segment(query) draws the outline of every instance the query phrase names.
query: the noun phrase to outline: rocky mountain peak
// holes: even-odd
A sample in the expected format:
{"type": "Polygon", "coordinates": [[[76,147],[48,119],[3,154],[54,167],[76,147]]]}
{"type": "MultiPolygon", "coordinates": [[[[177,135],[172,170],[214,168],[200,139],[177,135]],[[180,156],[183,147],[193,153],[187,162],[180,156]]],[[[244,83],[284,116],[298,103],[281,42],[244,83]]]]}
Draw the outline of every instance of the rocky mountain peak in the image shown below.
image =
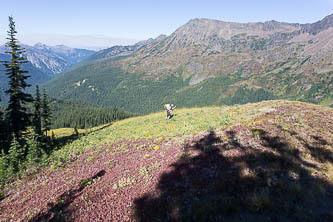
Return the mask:
{"type": "Polygon", "coordinates": [[[203,18],[197,18],[191,20],[184,25],[178,28],[176,31],[166,38],[166,41],[170,50],[182,48],[193,45],[200,45],[205,47],[209,47],[216,51],[220,51],[221,45],[225,45],[227,41],[234,41],[235,38],[239,40],[244,38],[244,41],[247,41],[247,37],[268,38],[277,33],[290,33],[301,30],[299,24],[292,24],[275,21],[274,20],[262,23],[252,23],[254,22],[247,23],[227,22],[203,18]]]}
{"type": "Polygon", "coordinates": [[[262,24],[264,32],[265,31],[272,31],[277,29],[281,27],[281,23],[277,21],[273,20],[269,21],[267,21],[263,23],[259,23],[257,24],[262,24]]]}
{"type": "Polygon", "coordinates": [[[43,49],[41,50],[45,49],[49,49],[51,47],[49,46],[48,46],[45,44],[39,42],[37,43],[33,46],[33,47],[37,49],[43,49]]]}
{"type": "Polygon", "coordinates": [[[332,27],[333,29],[333,14],[327,16],[321,20],[314,23],[308,24],[304,24],[302,28],[302,32],[306,32],[310,34],[315,35],[322,31],[332,27]]]}

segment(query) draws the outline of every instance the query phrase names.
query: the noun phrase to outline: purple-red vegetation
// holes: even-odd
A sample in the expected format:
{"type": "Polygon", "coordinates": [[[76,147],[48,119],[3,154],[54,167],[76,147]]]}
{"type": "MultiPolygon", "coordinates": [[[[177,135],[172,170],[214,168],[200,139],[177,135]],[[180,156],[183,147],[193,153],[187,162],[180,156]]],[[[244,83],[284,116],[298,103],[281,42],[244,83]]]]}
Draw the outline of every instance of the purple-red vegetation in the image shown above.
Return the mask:
{"type": "Polygon", "coordinates": [[[159,220],[170,221],[182,221],[236,219],[251,215],[260,219],[269,218],[273,221],[283,217],[286,221],[304,219],[302,220],[321,218],[325,222],[333,218],[333,181],[321,169],[333,163],[333,111],[327,109],[323,111],[315,108],[304,111],[306,107],[289,105],[280,107],[248,123],[243,123],[231,126],[226,129],[218,129],[208,132],[203,132],[184,138],[179,143],[180,136],[161,139],[140,139],[133,141],[123,141],[92,148],[83,154],[76,160],[60,169],[52,170],[46,169],[31,178],[21,181],[16,188],[10,189],[5,199],[0,202],[0,221],[155,221],[159,220]]]}

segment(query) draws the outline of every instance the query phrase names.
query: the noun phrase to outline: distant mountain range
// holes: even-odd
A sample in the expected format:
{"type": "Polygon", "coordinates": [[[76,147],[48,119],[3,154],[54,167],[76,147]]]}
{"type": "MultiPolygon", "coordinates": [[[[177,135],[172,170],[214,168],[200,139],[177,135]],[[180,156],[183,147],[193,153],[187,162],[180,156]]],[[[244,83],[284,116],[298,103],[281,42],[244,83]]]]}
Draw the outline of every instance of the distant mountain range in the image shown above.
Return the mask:
{"type": "Polygon", "coordinates": [[[151,39],[128,46],[115,46],[98,52],[88,57],[72,69],[60,76],[50,81],[46,85],[49,94],[56,97],[81,99],[97,105],[108,106],[114,106],[137,113],[145,113],[160,110],[163,103],[175,103],[179,106],[196,106],[230,104],[252,102],[268,99],[293,99],[333,106],[333,14],[319,21],[311,24],[288,23],[273,21],[254,23],[240,23],[228,22],[206,19],[194,19],[179,28],[169,36],[162,35],[155,39],[151,39]]]}
{"type": "Polygon", "coordinates": [[[236,23],[205,19],[194,19],[179,28],[169,36],[163,36],[130,46],[117,46],[97,52],[75,68],[52,80],[45,85],[51,95],[62,98],[78,98],[101,106],[116,106],[129,111],[145,113],[161,109],[161,104],[170,102],[175,103],[179,106],[194,106],[230,104],[251,102],[263,100],[280,98],[305,101],[333,106],[333,14],[319,21],[311,24],[298,24],[273,21],[254,23],[236,23]]]}
{"type": "MultiPolygon", "coordinates": [[[[42,43],[38,43],[33,46],[23,45],[22,46],[26,51],[25,55],[28,61],[34,66],[42,71],[46,74],[50,76],[54,76],[67,70],[74,65],[89,56],[96,52],[91,50],[71,48],[63,45],[52,46],[48,46],[42,43]]],[[[0,53],[4,53],[7,49],[3,46],[0,46],[0,53]]]]}
{"type": "MultiPolygon", "coordinates": [[[[48,46],[44,44],[39,43],[33,46],[23,45],[22,46],[26,51],[25,56],[29,63],[24,64],[23,68],[29,72],[28,75],[32,76],[27,80],[31,84],[40,84],[57,76],[61,73],[69,69],[79,62],[91,55],[95,53],[95,51],[88,50],[82,49],[76,49],[61,45],[55,46],[48,46]]],[[[4,72],[4,66],[0,63],[0,95],[3,101],[1,102],[6,103],[7,97],[3,95],[3,91],[7,89],[8,85],[8,78],[4,72]]],[[[0,45],[0,61],[7,61],[10,59],[9,55],[5,53],[6,47],[0,45]]]]}

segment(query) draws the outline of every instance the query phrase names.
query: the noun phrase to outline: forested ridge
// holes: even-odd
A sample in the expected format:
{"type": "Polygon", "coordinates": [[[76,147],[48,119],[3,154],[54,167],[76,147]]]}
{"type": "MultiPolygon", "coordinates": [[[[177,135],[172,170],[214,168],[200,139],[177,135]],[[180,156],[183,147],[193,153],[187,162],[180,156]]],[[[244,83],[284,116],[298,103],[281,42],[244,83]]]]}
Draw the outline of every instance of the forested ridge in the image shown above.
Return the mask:
{"type": "Polygon", "coordinates": [[[165,103],[172,103],[177,104],[177,107],[196,107],[214,105],[221,105],[242,104],[278,98],[271,93],[263,89],[254,89],[246,85],[235,88],[233,84],[240,80],[246,80],[246,78],[241,77],[241,73],[234,76],[222,76],[211,78],[194,85],[190,85],[190,80],[181,75],[173,75],[165,77],[161,77],[158,81],[148,78],[143,74],[128,74],[118,68],[109,66],[107,62],[103,62],[93,65],[84,65],[68,72],[56,79],[49,81],[45,86],[48,93],[52,96],[58,98],[77,98],[102,107],[115,106],[124,110],[136,113],[145,114],[162,110],[165,103]],[[235,93],[233,93],[233,89],[238,89],[235,93]]]}

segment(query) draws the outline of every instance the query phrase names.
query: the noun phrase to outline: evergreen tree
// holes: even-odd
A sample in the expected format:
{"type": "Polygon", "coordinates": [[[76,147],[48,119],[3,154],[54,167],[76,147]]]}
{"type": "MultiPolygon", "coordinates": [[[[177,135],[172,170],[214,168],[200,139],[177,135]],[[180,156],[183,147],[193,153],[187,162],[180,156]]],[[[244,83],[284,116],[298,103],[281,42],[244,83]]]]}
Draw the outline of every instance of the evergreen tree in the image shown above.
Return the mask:
{"type": "Polygon", "coordinates": [[[0,191],[2,187],[7,181],[8,176],[9,178],[8,167],[9,163],[8,156],[3,152],[5,151],[0,151],[0,191]]]}
{"type": "Polygon", "coordinates": [[[29,141],[28,139],[27,144],[29,148],[28,152],[27,157],[28,162],[33,163],[38,163],[40,160],[43,154],[43,145],[45,145],[43,142],[41,135],[37,134],[34,131],[30,136],[29,141]]]}
{"type": "Polygon", "coordinates": [[[5,119],[3,117],[3,113],[0,109],[0,152],[3,151],[6,153],[8,153],[9,148],[10,134],[9,134],[7,125],[5,119]]]}
{"type": "Polygon", "coordinates": [[[39,87],[40,86],[36,85],[36,97],[34,103],[34,108],[33,125],[34,133],[38,135],[42,135],[41,122],[41,103],[39,87]]]}
{"type": "Polygon", "coordinates": [[[21,164],[25,158],[25,154],[24,148],[18,141],[14,133],[12,136],[12,139],[9,150],[9,171],[15,173],[19,171],[20,169],[21,164]]]}
{"type": "Polygon", "coordinates": [[[42,120],[42,126],[46,136],[47,136],[47,132],[50,130],[51,126],[51,111],[48,102],[48,100],[45,89],[44,87],[43,92],[42,110],[42,116],[41,114],[42,120]]]}
{"type": "Polygon", "coordinates": [[[12,17],[10,15],[9,20],[9,28],[7,40],[9,40],[5,45],[10,49],[4,53],[11,54],[11,61],[4,62],[5,67],[5,71],[9,78],[9,89],[5,92],[10,95],[8,106],[6,110],[6,119],[8,123],[9,131],[10,133],[14,133],[18,140],[22,133],[30,124],[30,115],[27,111],[26,104],[32,102],[33,100],[31,95],[24,92],[25,88],[31,86],[26,83],[26,78],[31,77],[23,74],[28,72],[24,70],[19,66],[27,62],[23,55],[24,49],[18,45],[18,41],[14,36],[18,33],[15,29],[15,24],[12,17]]]}
{"type": "MultiPolygon", "coordinates": [[[[3,115],[2,111],[0,109],[0,153],[3,149],[4,151],[4,144],[6,135],[5,128],[4,124],[3,115]]],[[[1,102],[1,98],[0,96],[0,100],[1,102]]]]}

